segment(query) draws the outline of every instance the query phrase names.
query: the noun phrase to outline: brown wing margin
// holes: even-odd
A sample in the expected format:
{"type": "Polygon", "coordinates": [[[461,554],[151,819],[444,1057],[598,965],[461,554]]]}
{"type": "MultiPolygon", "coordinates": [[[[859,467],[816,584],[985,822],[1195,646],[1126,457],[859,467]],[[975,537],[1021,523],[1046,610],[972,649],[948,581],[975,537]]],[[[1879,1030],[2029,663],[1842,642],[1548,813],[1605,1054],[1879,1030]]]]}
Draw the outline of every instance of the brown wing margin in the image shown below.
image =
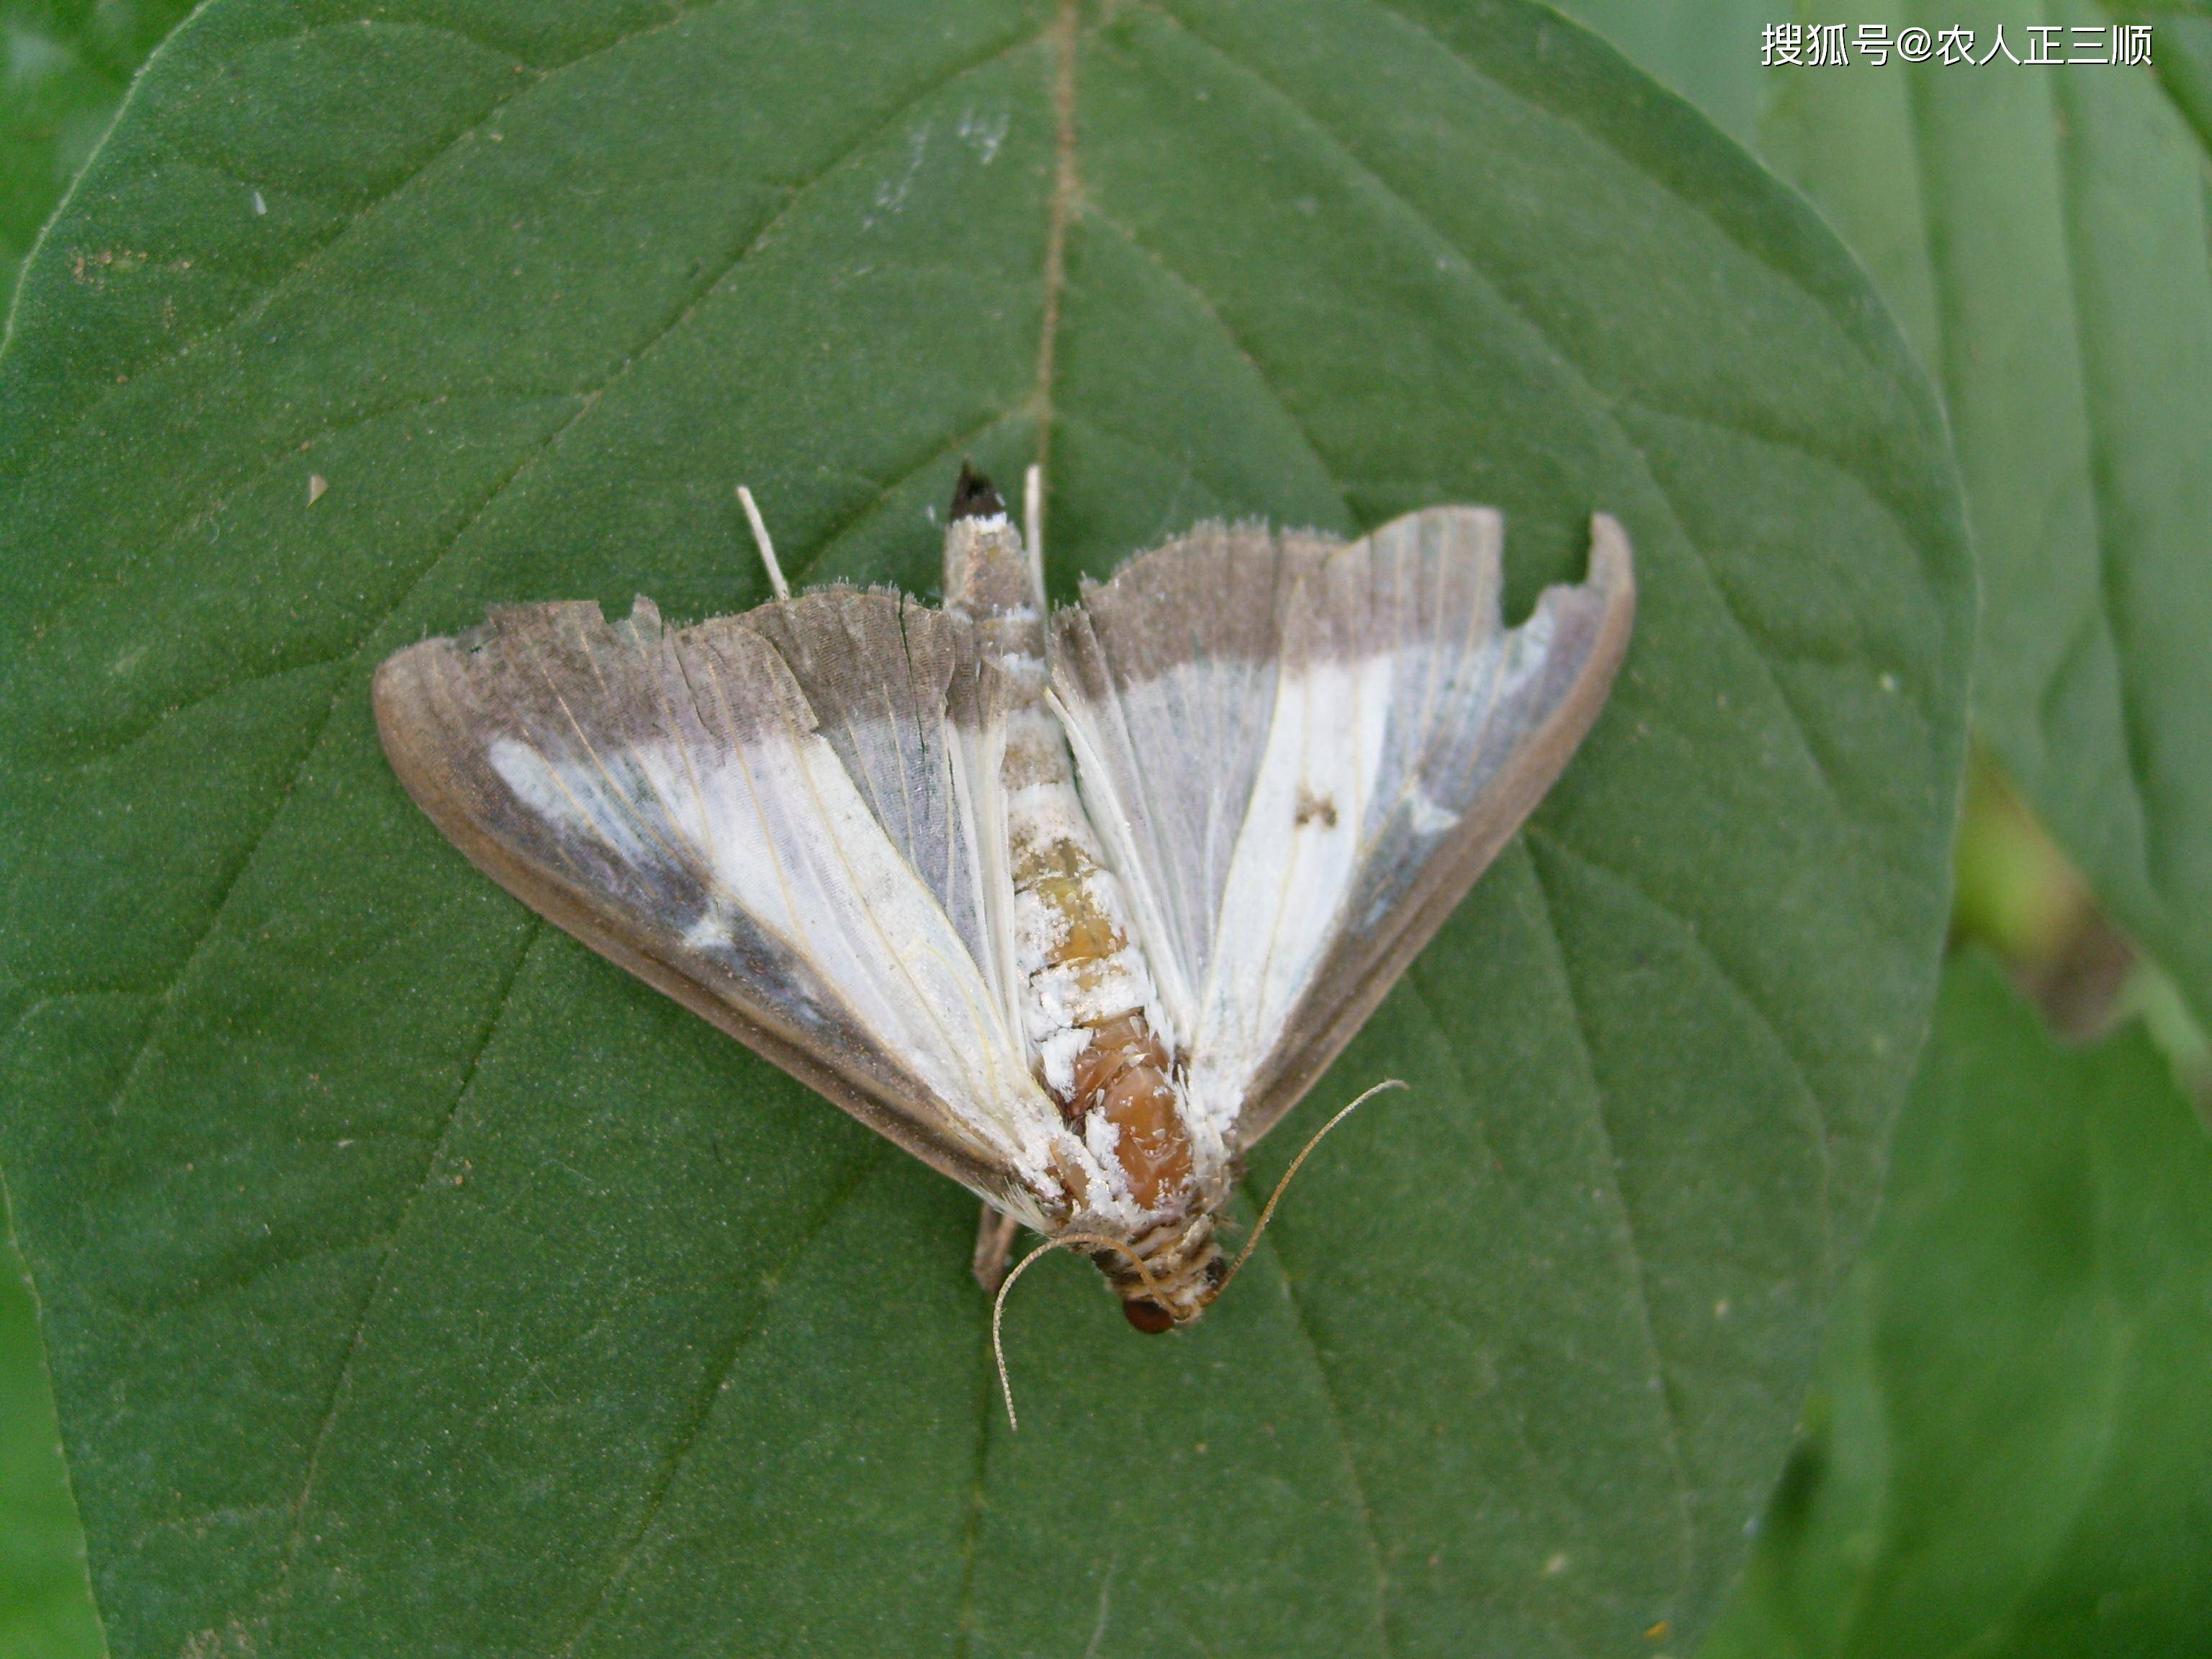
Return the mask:
{"type": "MultiPolygon", "coordinates": [[[[1396,893],[1377,893],[1375,880],[1355,886],[1348,915],[1380,913],[1371,928],[1349,925],[1341,931],[1285,1028],[1290,1035],[1255,1080],[1238,1124],[1240,1144],[1253,1145],[1298,1103],[1340,1053],[1559,776],[1600,714],[1626,651],[1637,606],[1632,556],[1627,537],[1616,520],[1599,514],[1593,520],[1588,576],[1582,585],[1547,589],[1536,614],[1551,617],[1546,672],[1558,687],[1556,701],[1483,785],[1459,827],[1396,893]]],[[[1387,881],[1388,870],[1370,872],[1387,881]]]]}
{"type": "MultiPolygon", "coordinates": [[[[903,1148],[994,1204],[1018,1211],[1035,1206],[1007,1169],[957,1136],[957,1119],[917,1078],[858,1025],[822,1013],[837,1002],[796,953],[759,929],[744,939],[735,965],[690,948],[684,925],[708,896],[690,848],[662,838],[656,871],[642,881],[550,839],[486,758],[501,735],[527,742],[563,722],[578,735],[617,745],[657,735],[707,744],[776,726],[799,738],[817,731],[850,757],[853,733],[840,724],[839,701],[889,712],[909,733],[950,717],[974,718],[975,681],[957,622],[894,594],[831,590],[672,634],[642,599],[627,623],[607,624],[594,605],[547,605],[495,612],[487,625],[457,638],[430,639],[389,658],[375,676],[372,698],[382,745],[407,792],[470,861],[538,914],[700,1016],[903,1148]],[[693,697],[690,677],[708,662],[729,697],[693,697]],[[854,654],[889,638],[903,641],[896,661],[854,654]],[[818,720],[801,683],[828,700],[818,720]]],[[[910,861],[916,856],[911,818],[884,827],[910,861]]],[[[863,742],[880,761],[889,738],[879,730],[863,742]]],[[[934,874],[964,867],[948,853],[934,874]]]]}

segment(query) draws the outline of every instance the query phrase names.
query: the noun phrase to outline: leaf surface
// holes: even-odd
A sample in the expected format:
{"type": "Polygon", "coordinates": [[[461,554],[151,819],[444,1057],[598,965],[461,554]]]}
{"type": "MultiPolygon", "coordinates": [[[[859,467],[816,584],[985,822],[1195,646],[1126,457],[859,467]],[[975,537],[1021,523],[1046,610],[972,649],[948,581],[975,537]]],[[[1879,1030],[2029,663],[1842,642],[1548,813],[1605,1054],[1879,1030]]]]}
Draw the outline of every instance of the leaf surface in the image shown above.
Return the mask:
{"type": "MultiPolygon", "coordinates": [[[[1768,151],[1808,190],[1875,273],[1945,389],[1983,577],[1983,623],[1975,687],[1977,727],[2116,919],[2177,979],[2201,1022],[2212,1014],[2212,657],[2203,642],[2212,636],[2212,222],[2207,216],[2206,75],[2212,20],[2193,5],[2153,17],[2157,71],[2115,66],[1857,68],[1790,78],[1769,131],[1768,151]]],[[[2110,16],[2074,0],[1981,0],[1968,5],[1875,7],[1899,24],[1972,26],[1985,53],[1999,25],[2023,58],[2034,25],[2095,28],[2110,16]]]]}
{"type": "Polygon", "coordinates": [[[7,1029],[0,1146],[49,1318],[58,1401],[116,1654],[1150,1653],[1660,1653],[1695,1636],[1780,1462],[1829,1291],[1863,1231],[1932,986],[1963,732],[1972,585],[1934,402],[1863,280],[1808,212],[1702,122],[1553,13],[1519,4],[878,7],[333,4],[214,0],[164,50],[28,270],[0,372],[0,854],[7,1029]],[[1252,1173],[1270,1180],[1333,1101],[1386,1073],[1409,1079],[1317,1157],[1240,1290],[1188,1334],[1139,1341],[1073,1261],[1025,1279],[1010,1322],[1024,1431],[996,1419],[965,1196],[515,906],[466,867],[403,798],[374,744],[366,679],[389,650],[507,601],[647,593],[686,617],[763,596],[732,486],[752,485],[797,575],[931,585],[942,504],[963,456],[1006,476],[1044,456],[1054,590],[1206,514],[1356,530],[1434,501],[1494,501],[1509,514],[1511,606],[1578,568],[1594,509],[1628,524],[1644,599],[1614,701],[1564,783],[1252,1173]]]}
{"type": "Polygon", "coordinates": [[[68,1488],[30,1286],[5,1231],[0,1230],[0,1651],[15,1659],[95,1659],[102,1653],[101,1635],[86,1581],[83,1538],[68,1488]]]}
{"type": "Polygon", "coordinates": [[[0,0],[0,48],[4,48],[7,70],[0,83],[0,318],[4,318],[18,272],[38,230],[107,127],[136,70],[149,51],[191,8],[180,0],[0,0]]]}
{"type": "Polygon", "coordinates": [[[2090,1050],[2060,1050],[1990,964],[1972,959],[1950,970],[1929,1050],[1899,1131],[1883,1219],[1838,1313],[1811,1423],[1770,1510],[1746,1584],[1705,1652],[1708,1659],[1978,1655],[2092,1656],[2201,1652],[2212,1642],[2212,1537],[2203,1522],[2212,1445],[2202,1431],[2203,1379],[2212,1363],[2212,1316],[2203,1296],[2212,1260],[2212,1145],[2152,1042],[2138,1030],[2090,1050]]]}
{"type": "MultiPolygon", "coordinates": [[[[2097,8],[2084,0],[1872,0],[1856,12],[1849,33],[1966,30],[1974,63],[1876,61],[1861,47],[1847,68],[1759,68],[1764,25],[1789,6],[1658,7],[1577,0],[1569,8],[1743,138],[1808,192],[1871,272],[1948,401],[1978,558],[1984,604],[1974,707],[1978,730],[2115,917],[2179,981],[2201,1023],[2212,1011],[2212,9],[2198,0],[2097,8]],[[2090,56],[2115,19],[2152,27],[2153,66],[2013,64],[2008,58],[2090,56]]],[[[1805,22],[1834,23],[1827,8],[1800,4],[1805,22]]]]}

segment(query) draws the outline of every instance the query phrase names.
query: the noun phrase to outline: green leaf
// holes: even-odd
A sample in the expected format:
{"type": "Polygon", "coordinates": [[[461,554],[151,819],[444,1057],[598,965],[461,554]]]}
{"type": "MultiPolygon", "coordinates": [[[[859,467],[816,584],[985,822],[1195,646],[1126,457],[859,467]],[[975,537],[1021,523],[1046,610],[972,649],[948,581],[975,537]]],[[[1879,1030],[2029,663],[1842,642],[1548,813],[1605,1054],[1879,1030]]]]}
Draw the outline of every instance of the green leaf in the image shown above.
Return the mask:
{"type": "Polygon", "coordinates": [[[1613,54],[1541,8],[1512,3],[822,6],[785,3],[308,6],[214,0],[164,48],[27,273],[0,374],[0,855],[8,1042],[0,1127],[111,1643],[137,1655],[1033,1652],[1394,1655],[1678,1651],[1705,1620],[1784,1454],[1824,1306],[1865,1224],[1931,992],[1962,744],[1972,586],[1935,403],[1860,275],[1802,204],[1613,54]],[[518,909],[441,842],[390,779],[370,728],[367,676],[390,649],[505,601],[649,593],[682,616],[763,596],[732,486],[750,482],[800,574],[927,585],[958,459],[1008,473],[1044,453],[1054,588],[1208,513],[1358,529],[1424,502],[1489,500],[1510,513],[1512,604],[1579,567],[1592,510],[1620,514],[1637,543],[1644,606],[1623,683],[1569,776],[1306,1107],[1254,1160],[1260,1182],[1353,1086],[1407,1077],[1316,1158],[1239,1291],[1188,1334],[1138,1340],[1076,1261],[1025,1279],[1009,1323],[1023,1432],[996,1416],[967,1198],[698,1022],[518,909]]]}
{"type": "MultiPolygon", "coordinates": [[[[2212,1017],[2212,658],[2203,644],[2212,634],[2212,229],[2206,215],[2208,149],[2147,70],[2087,65],[2014,70],[2000,59],[1984,70],[1944,65],[1792,73],[1769,147],[1868,260],[1944,385],[1983,574],[1983,627],[1975,690],[1978,727],[2115,918],[2174,975],[2202,1020],[2212,1017]]],[[[1974,26],[1985,52],[2000,22],[2022,57],[2029,24],[2097,25],[2104,14],[2069,0],[1989,0],[1937,5],[1904,1],[1869,12],[1905,22],[1974,26]]],[[[2159,15],[2153,42],[2169,91],[2203,87],[2207,21],[2159,15]]]]}
{"type": "Polygon", "coordinates": [[[2205,1524],[2212,1443],[2203,1431],[2204,1378],[2212,1367],[2212,1142],[2140,1030],[2087,1051],[2059,1049],[1991,967],[1977,958],[1950,971],[1923,1068],[1899,1130],[1884,1218],[1844,1303],[1822,1364],[1820,1407],[1768,1516],[1746,1585],[1707,1650],[1707,1659],[1972,1654],[1989,1659],[2196,1653],[2212,1646],[2212,1528],[2205,1524]]]}
{"type": "Polygon", "coordinates": [[[105,1651],[86,1577],[83,1539],[69,1489],[40,1344],[34,1299],[0,1214],[0,1652],[13,1659],[95,1659],[105,1651]]]}
{"type": "Polygon", "coordinates": [[[1691,100],[1739,142],[1751,147],[1756,140],[1771,76],[1761,66],[1763,30],[1793,17],[1792,0],[1560,0],[1559,8],[1620,48],[1639,68],[1691,100]]]}
{"type": "MultiPolygon", "coordinates": [[[[2205,201],[2212,151],[2212,9],[2198,0],[2094,8],[2085,0],[1866,0],[1850,26],[1972,29],[1977,57],[1993,52],[2000,26],[2014,56],[2030,56],[2031,27],[2095,27],[2118,18],[2153,27],[2154,71],[2123,67],[1873,64],[1862,52],[1847,70],[1778,66],[1747,88],[1764,20],[1754,0],[1680,9],[1577,0],[1571,8],[1741,137],[1756,134],[1763,154],[1810,194],[1871,271],[1949,404],[1979,559],[1984,600],[1975,713],[1981,732],[2117,919],[2178,978],[2200,1020],[2212,1018],[2212,660],[2201,644],[2212,632],[2212,227],[2205,201]]],[[[1835,22],[1831,8],[1800,3],[1806,21],[1835,22]]]]}
{"type": "MultiPolygon", "coordinates": [[[[0,5],[0,45],[4,45],[5,70],[0,80],[0,334],[22,259],[42,222],[107,125],[138,61],[189,7],[161,0],[150,4],[54,4],[49,0],[7,0],[0,5]]],[[[14,1659],[58,1659],[101,1652],[101,1639],[84,1574],[82,1540],[61,1458],[32,1296],[4,1225],[0,1225],[0,1650],[14,1659]]]]}
{"type": "Polygon", "coordinates": [[[0,0],[0,49],[4,49],[4,70],[0,70],[0,318],[5,317],[19,268],[39,229],[110,123],[131,76],[149,51],[191,8],[180,0],[0,0]]]}
{"type": "Polygon", "coordinates": [[[2161,85],[2208,155],[2212,154],[2212,4],[2204,0],[2167,0],[2157,6],[2121,3],[2121,0],[2106,0],[2110,14],[2136,22],[2148,22],[2154,32],[2156,74],[2161,85]]]}

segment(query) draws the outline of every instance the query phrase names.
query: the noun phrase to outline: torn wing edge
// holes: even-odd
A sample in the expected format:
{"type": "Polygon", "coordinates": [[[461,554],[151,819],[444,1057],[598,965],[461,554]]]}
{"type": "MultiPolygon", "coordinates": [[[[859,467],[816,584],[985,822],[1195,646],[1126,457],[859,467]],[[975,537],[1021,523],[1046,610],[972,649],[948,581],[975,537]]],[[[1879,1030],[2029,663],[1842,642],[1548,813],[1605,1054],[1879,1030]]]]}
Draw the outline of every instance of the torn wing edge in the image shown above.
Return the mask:
{"type": "Polygon", "coordinates": [[[1474,825],[1449,853],[1433,860],[1384,918],[1384,926],[1352,950],[1330,960],[1298,999],[1283,1027],[1287,1035],[1317,1019],[1326,1021],[1312,1038],[1277,1045],[1249,1083],[1235,1123],[1235,1143],[1240,1151],[1256,1143],[1301,1100],[1361,1029],[1419,952],[1431,940],[1558,779],[1603,709],[1626,653],[1638,605],[1632,550],[1624,527],[1612,515],[1593,515],[1588,571],[1582,582],[1552,584],[1540,596],[1537,610],[1594,594],[1600,606],[1595,638],[1581,672],[1558,705],[1468,810],[1474,825]]]}

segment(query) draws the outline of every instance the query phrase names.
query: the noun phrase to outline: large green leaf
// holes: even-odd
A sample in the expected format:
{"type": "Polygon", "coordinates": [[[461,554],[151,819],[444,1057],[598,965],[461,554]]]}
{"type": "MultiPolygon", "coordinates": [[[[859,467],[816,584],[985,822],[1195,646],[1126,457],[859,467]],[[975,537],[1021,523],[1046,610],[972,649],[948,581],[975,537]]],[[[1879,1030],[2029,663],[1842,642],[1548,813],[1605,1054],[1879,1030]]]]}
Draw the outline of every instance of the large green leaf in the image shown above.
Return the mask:
{"type": "MultiPolygon", "coordinates": [[[[2087,0],[1868,0],[1852,10],[1851,27],[1972,29],[1973,55],[2031,56],[2032,27],[2058,27],[2057,55],[2092,51],[2069,31],[2148,19],[2153,29],[2154,70],[2078,64],[2055,68],[1873,62],[1862,50],[1847,69],[1784,65],[1756,72],[1766,9],[1756,0],[1683,9],[1571,0],[1574,10],[1762,151],[1809,192],[1873,274],[1948,401],[1982,571],[1984,613],[1975,708],[1982,732],[2113,914],[2178,978],[2201,1019],[2212,1018],[2212,656],[2202,645],[2212,634],[2212,234],[2204,200],[2212,149],[2212,8],[2201,0],[2092,6],[2087,0]]],[[[1799,0],[1802,21],[1834,24],[1834,8],[1799,0]]]]}
{"type": "Polygon", "coordinates": [[[1560,0],[1559,8],[1613,42],[1649,74],[1689,99],[1741,143],[1755,144],[1772,76],[1762,65],[1761,45],[1767,25],[1784,23],[1794,16],[1792,0],[1560,0]]]}
{"type": "MultiPolygon", "coordinates": [[[[2202,1018],[2212,1018],[2212,234],[2205,208],[2208,151],[2148,70],[2112,67],[2011,68],[2002,59],[1984,70],[1928,65],[1792,73],[1771,131],[1770,150],[1806,185],[1874,270],[1943,381],[1982,569],[1984,605],[1975,709],[1980,730],[2114,916],[2175,975],[2202,1018]]],[[[2077,0],[1978,0],[1967,4],[1900,0],[1869,10],[1905,22],[1972,26],[1985,52],[1999,24],[2022,57],[2029,24],[2097,25],[2105,15],[2077,0]]],[[[2202,85],[2203,16],[2157,18],[2154,44],[2170,89],[2202,85]]]]}
{"type": "Polygon", "coordinates": [[[1970,960],[1950,972],[1930,1048],[1899,1132],[1885,1217],[1844,1304],[1823,1364],[1820,1407],[1769,1513],[1745,1588],[1707,1651],[1707,1659],[1975,1655],[1992,1659],[2187,1654],[2212,1650],[2212,1440],[2203,1432],[2204,1380],[2212,1365],[2212,1142],[2140,1030],[2089,1051],[2061,1051],[1987,963],[1970,960]]]}
{"type": "Polygon", "coordinates": [[[2208,155],[2212,155],[2212,0],[2157,0],[2151,3],[2128,3],[2128,0],[2106,0],[2106,9],[2117,16],[2151,23],[2156,45],[2155,68],[2160,82],[2208,155]]]}
{"type": "Polygon", "coordinates": [[[0,1213],[0,1653],[10,1659],[93,1659],[102,1652],[100,1632],[86,1584],[83,1541],[68,1488],[37,1326],[34,1301],[0,1213]]]}
{"type": "MultiPolygon", "coordinates": [[[[111,119],[130,75],[148,50],[187,8],[171,0],[145,3],[52,3],[52,0],[0,0],[0,40],[6,63],[0,73],[0,334],[21,262],[38,228],[111,119]]],[[[11,1241],[0,1225],[0,1651],[12,1659],[61,1659],[100,1651],[100,1637],[84,1580],[82,1540],[56,1440],[53,1412],[31,1297],[11,1241]]]]}
{"type": "Polygon", "coordinates": [[[131,77],[147,53],[190,9],[187,0],[0,0],[0,50],[4,50],[4,67],[0,67],[0,318],[4,318],[20,265],[38,229],[107,126],[131,77]]]}
{"type": "Polygon", "coordinates": [[[1961,749],[1972,588],[1934,401],[1862,278],[1809,213],[1686,109],[1553,14],[1524,4],[822,5],[294,5],[215,0],[160,55],[28,271],[0,374],[0,722],[7,1054],[0,1144],[47,1316],[62,1421],[116,1653],[368,1654],[1667,1652],[1704,1622],[1779,1462],[1826,1298],[1863,1227],[1931,990],[1961,749]],[[386,651],[501,600],[650,592],[679,615],[761,596],[731,486],[749,480],[799,571],[927,586],[957,459],[1008,471],[1048,450],[1054,586],[1209,512],[1357,528],[1434,500],[1492,500],[1511,514],[1514,601],[1576,568],[1592,509],[1621,514],[1638,543],[1644,605],[1624,681],[1569,778],[1254,1172],[1271,1177],[1326,1103],[1387,1073],[1413,1082],[1329,1143],[1238,1291],[1188,1334],[1137,1340],[1077,1262],[1025,1279],[1010,1324],[1024,1430],[996,1419],[964,1196],[490,889],[404,801],[374,748],[365,684],[386,651]]]}

